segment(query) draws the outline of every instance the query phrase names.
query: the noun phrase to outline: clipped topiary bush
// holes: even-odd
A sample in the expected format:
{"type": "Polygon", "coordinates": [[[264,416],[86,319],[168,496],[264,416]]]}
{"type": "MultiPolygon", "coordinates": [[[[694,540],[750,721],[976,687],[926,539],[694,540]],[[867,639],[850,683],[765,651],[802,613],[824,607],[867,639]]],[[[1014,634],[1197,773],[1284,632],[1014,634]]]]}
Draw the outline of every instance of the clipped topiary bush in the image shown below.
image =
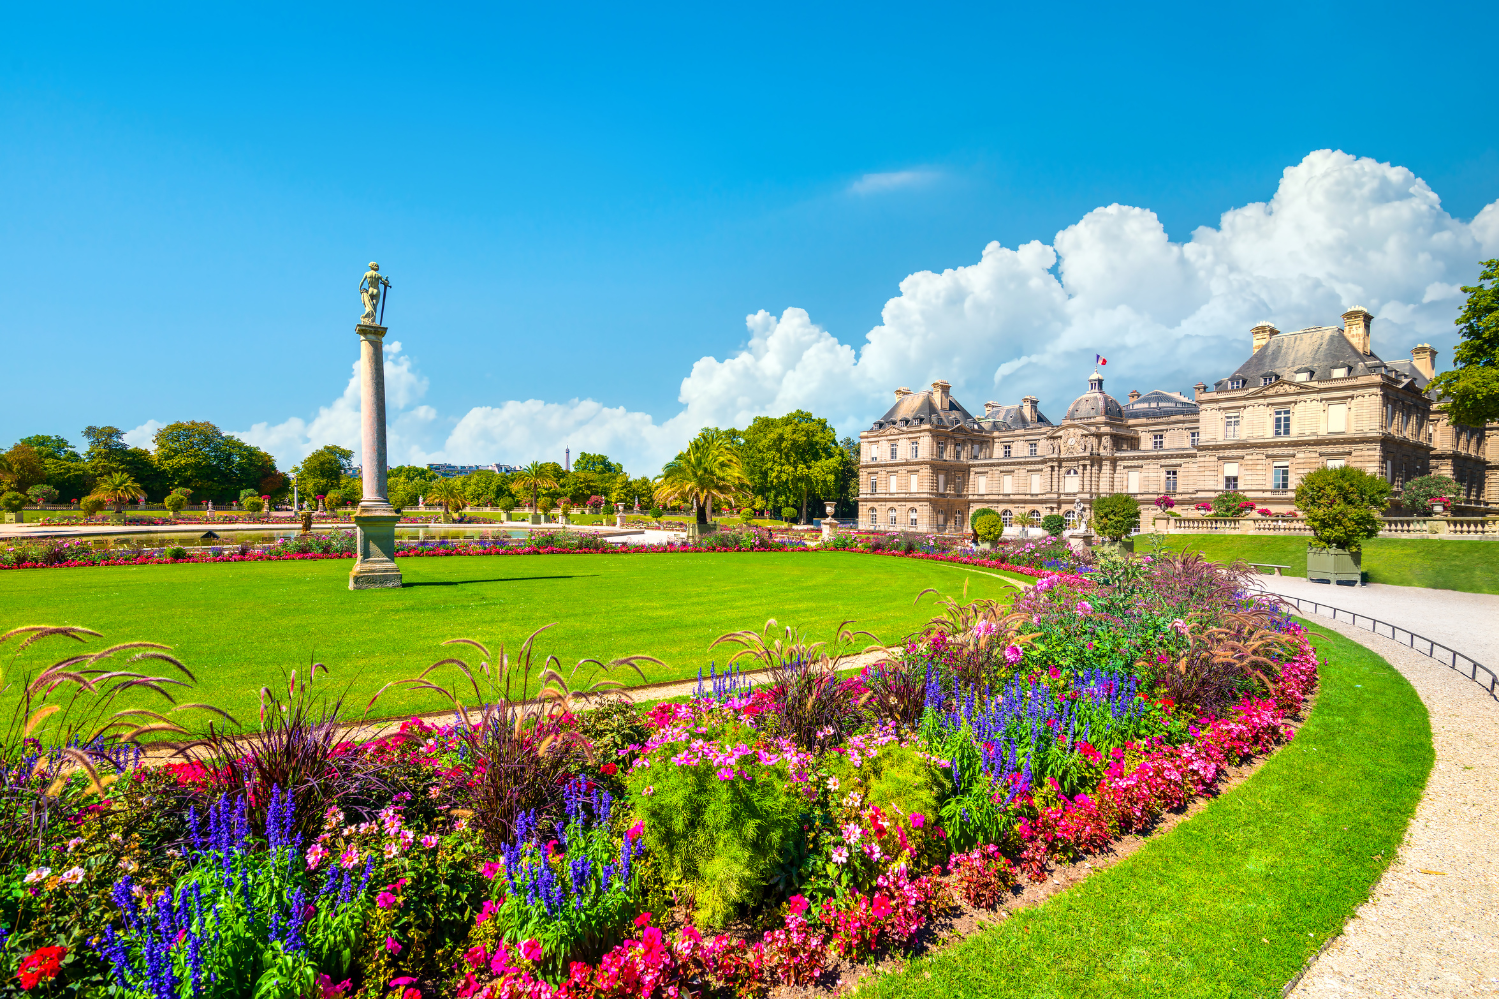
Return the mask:
{"type": "Polygon", "coordinates": [[[13,514],[23,510],[29,499],[23,494],[12,490],[0,495],[0,509],[13,514]]]}
{"type": "Polygon", "coordinates": [[[1056,514],[1048,514],[1041,519],[1041,527],[1053,537],[1057,537],[1061,535],[1065,527],[1065,519],[1062,515],[1056,514]]]}
{"type": "Polygon", "coordinates": [[[1382,478],[1350,466],[1323,468],[1304,476],[1296,490],[1296,503],[1313,532],[1315,543],[1323,547],[1359,552],[1364,541],[1377,535],[1382,526],[1379,514],[1388,506],[1390,485],[1382,478]]]}
{"type": "Polygon", "coordinates": [[[1093,527],[1101,535],[1111,541],[1117,542],[1131,533],[1139,524],[1139,505],[1137,499],[1127,494],[1117,493],[1101,497],[1093,503],[1093,527]]]}

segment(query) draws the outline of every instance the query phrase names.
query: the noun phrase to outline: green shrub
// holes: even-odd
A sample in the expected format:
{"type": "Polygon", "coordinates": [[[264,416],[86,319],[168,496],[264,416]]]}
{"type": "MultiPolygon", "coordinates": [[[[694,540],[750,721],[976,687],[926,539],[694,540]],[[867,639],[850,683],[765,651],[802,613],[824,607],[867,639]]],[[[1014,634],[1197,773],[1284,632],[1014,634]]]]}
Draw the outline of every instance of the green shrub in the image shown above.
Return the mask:
{"type": "Polygon", "coordinates": [[[1062,515],[1056,514],[1048,514],[1041,519],[1041,527],[1045,530],[1053,537],[1059,537],[1062,533],[1065,527],[1065,519],[1062,515]]]}
{"type": "Polygon", "coordinates": [[[1240,506],[1249,501],[1248,497],[1238,491],[1227,491],[1219,494],[1212,499],[1213,515],[1224,517],[1240,517],[1240,506]]]}
{"type": "Polygon", "coordinates": [[[998,543],[1003,538],[1004,525],[1002,519],[991,511],[987,511],[985,516],[980,518],[973,523],[973,527],[980,541],[991,544],[998,543]]]}
{"type": "Polygon", "coordinates": [[[1359,552],[1364,541],[1377,535],[1382,526],[1379,515],[1388,505],[1390,486],[1384,479],[1351,466],[1323,468],[1304,476],[1296,490],[1296,503],[1313,533],[1315,543],[1323,547],[1340,548],[1352,552],[1359,552]]]}
{"type": "Polygon", "coordinates": [[[95,496],[90,495],[82,498],[79,503],[79,508],[85,518],[96,516],[106,505],[103,500],[95,496]]]}
{"type": "Polygon", "coordinates": [[[164,557],[170,560],[181,560],[187,558],[187,551],[181,546],[171,546],[164,550],[164,557]]]}
{"type": "Polygon", "coordinates": [[[1407,481],[1402,488],[1401,505],[1409,512],[1416,515],[1428,515],[1432,512],[1431,500],[1438,497],[1456,498],[1462,495],[1462,487],[1451,477],[1439,475],[1427,475],[1407,481]]]}
{"type": "Polygon", "coordinates": [[[998,516],[997,512],[989,508],[979,508],[970,513],[970,527],[976,529],[979,520],[985,516],[998,516]]]}
{"type": "MultiPolygon", "coordinates": [[[[683,747],[674,743],[651,755],[651,766],[632,769],[629,780],[634,816],[642,822],[647,855],[654,857],[666,882],[680,886],[692,899],[698,926],[717,929],[729,923],[739,912],[761,900],[770,888],[771,876],[780,863],[782,849],[799,826],[802,807],[796,791],[803,786],[791,780],[786,763],[756,770],[754,780],[720,780],[711,761],[679,766],[669,761],[683,747]]],[[[721,735],[726,744],[738,741],[731,732],[721,735]]],[[[749,741],[754,741],[755,733],[746,731],[749,741]]]]}
{"type": "Polygon", "coordinates": [[[28,502],[27,496],[19,492],[12,490],[0,495],[0,507],[10,513],[16,513],[22,510],[28,502]]]}
{"type": "Polygon", "coordinates": [[[660,520],[664,515],[665,511],[660,506],[653,506],[649,511],[649,516],[654,520],[660,520]]]}
{"type": "Polygon", "coordinates": [[[39,506],[43,504],[55,502],[59,494],[57,490],[50,485],[38,484],[30,487],[27,492],[31,502],[39,506]]]}
{"type": "Polygon", "coordinates": [[[187,497],[180,492],[175,491],[165,497],[163,503],[167,510],[174,516],[179,515],[187,501],[187,497]]]}
{"type": "Polygon", "coordinates": [[[260,497],[253,495],[242,500],[241,505],[245,511],[254,514],[260,513],[265,505],[260,497]]]}
{"type": "Polygon", "coordinates": [[[1135,529],[1139,522],[1139,505],[1137,499],[1127,494],[1117,493],[1098,498],[1093,505],[1093,525],[1100,535],[1112,541],[1119,541],[1135,529]]]}
{"type": "Polygon", "coordinates": [[[799,516],[799,512],[797,508],[789,506],[781,508],[781,516],[783,521],[790,522],[797,520],[799,516]]]}

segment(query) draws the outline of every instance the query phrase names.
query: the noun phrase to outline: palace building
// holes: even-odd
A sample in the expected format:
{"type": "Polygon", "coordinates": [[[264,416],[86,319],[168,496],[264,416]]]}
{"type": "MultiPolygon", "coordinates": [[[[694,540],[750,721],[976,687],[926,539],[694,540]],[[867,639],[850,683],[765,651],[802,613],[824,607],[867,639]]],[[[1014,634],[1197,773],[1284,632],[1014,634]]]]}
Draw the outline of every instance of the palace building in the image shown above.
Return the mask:
{"type": "Polygon", "coordinates": [[[1407,479],[1429,474],[1447,474],[1460,483],[1462,504],[1482,507],[1499,500],[1499,434],[1448,424],[1442,404],[1425,391],[1435,372],[1436,351],[1427,344],[1416,345],[1408,359],[1385,361],[1372,351],[1370,312],[1358,307],[1344,313],[1342,327],[1316,327],[1284,333],[1265,322],[1251,329],[1251,353],[1236,370],[1212,384],[1197,383],[1192,398],[1166,391],[1130,392],[1124,404],[1104,391],[1104,377],[1095,370],[1082,393],[1056,423],[1041,412],[1037,397],[1024,396],[1016,406],[987,401],[979,416],[951,396],[950,383],[938,380],[926,392],[897,387],[893,407],[861,435],[859,526],[927,532],[966,531],[971,511],[984,507],[998,511],[1008,526],[1015,515],[1061,513],[1071,525],[1078,500],[1086,511],[1097,496],[1121,492],[1137,495],[1145,506],[1161,495],[1171,495],[1180,509],[1233,489],[1275,512],[1291,510],[1299,477],[1323,466],[1352,465],[1383,476],[1398,490],[1407,479]]]}

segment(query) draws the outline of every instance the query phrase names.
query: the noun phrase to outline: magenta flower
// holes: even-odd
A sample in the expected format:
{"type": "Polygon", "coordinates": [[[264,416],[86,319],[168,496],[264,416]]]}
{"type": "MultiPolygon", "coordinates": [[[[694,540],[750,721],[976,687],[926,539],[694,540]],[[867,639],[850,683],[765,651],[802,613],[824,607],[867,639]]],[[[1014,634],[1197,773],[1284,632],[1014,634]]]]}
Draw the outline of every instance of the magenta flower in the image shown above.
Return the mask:
{"type": "Polygon", "coordinates": [[[924,826],[925,818],[922,813],[911,813],[910,818],[911,824],[913,829],[919,829],[924,826]]]}
{"type": "Polygon", "coordinates": [[[643,833],[643,821],[638,821],[628,829],[627,834],[631,840],[638,839],[643,833]]]}
{"type": "Polygon", "coordinates": [[[809,903],[807,899],[799,894],[790,897],[788,901],[790,911],[796,915],[800,915],[808,909],[809,903]]]}
{"type": "Polygon", "coordinates": [[[1079,600],[1075,606],[1076,612],[1081,615],[1087,615],[1092,613],[1093,609],[1089,603],[1084,600],[1079,600]]]}
{"type": "Polygon", "coordinates": [[[541,943],[537,940],[533,938],[525,941],[520,945],[520,952],[522,957],[526,960],[534,963],[540,960],[543,954],[543,949],[541,943]]]}
{"type": "Polygon", "coordinates": [[[892,910],[891,903],[885,896],[878,894],[874,896],[872,907],[872,912],[875,917],[879,919],[887,918],[891,914],[892,910]]]}
{"type": "Polygon", "coordinates": [[[485,862],[482,867],[481,872],[483,877],[488,880],[492,880],[503,870],[503,866],[499,863],[495,862],[485,862]]]}
{"type": "Polygon", "coordinates": [[[404,948],[394,937],[387,937],[385,943],[385,949],[393,955],[399,955],[404,948]]]}
{"type": "Polygon", "coordinates": [[[1010,645],[1006,647],[1004,654],[1006,662],[1010,665],[1015,665],[1019,663],[1023,657],[1023,650],[1019,647],[1015,645],[1010,645]]]}

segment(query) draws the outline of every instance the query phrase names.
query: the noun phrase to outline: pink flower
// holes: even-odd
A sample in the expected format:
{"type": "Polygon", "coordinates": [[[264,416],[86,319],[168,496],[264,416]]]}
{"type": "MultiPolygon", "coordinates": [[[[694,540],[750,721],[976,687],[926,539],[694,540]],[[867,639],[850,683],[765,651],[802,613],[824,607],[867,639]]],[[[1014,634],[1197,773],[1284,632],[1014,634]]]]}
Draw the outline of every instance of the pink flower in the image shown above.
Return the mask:
{"type": "Polygon", "coordinates": [[[1023,650],[1019,647],[1015,645],[1010,645],[1006,647],[1004,654],[1006,662],[1010,665],[1015,665],[1019,663],[1023,657],[1023,650]]]}
{"type": "Polygon", "coordinates": [[[382,891],[377,895],[376,902],[378,907],[382,909],[390,909],[396,906],[398,901],[396,896],[388,892],[382,891]]]}
{"type": "Polygon", "coordinates": [[[413,977],[401,977],[390,980],[389,987],[402,987],[416,984],[418,980],[413,977]]]}
{"type": "Polygon", "coordinates": [[[349,989],[352,981],[347,979],[337,985],[333,984],[331,978],[326,974],[320,973],[316,975],[315,984],[320,991],[319,999],[341,999],[345,991],[349,989]]]}
{"type": "Polygon", "coordinates": [[[485,862],[482,867],[481,872],[482,876],[488,880],[492,880],[503,870],[503,866],[499,863],[495,862],[485,862]]]}
{"type": "Polygon", "coordinates": [[[1076,603],[1075,608],[1076,612],[1081,615],[1087,615],[1092,613],[1093,609],[1089,603],[1085,600],[1081,600],[1076,603]]]}
{"type": "Polygon", "coordinates": [[[481,912],[476,918],[476,926],[481,925],[500,911],[500,906],[492,900],[486,899],[483,904],[481,912]]]}
{"type": "Polygon", "coordinates": [[[652,913],[647,911],[640,914],[633,920],[633,924],[638,928],[642,928],[647,927],[653,917],[652,913]]]}
{"type": "Polygon", "coordinates": [[[890,902],[885,896],[878,894],[874,896],[872,906],[872,912],[876,919],[883,919],[888,917],[892,913],[892,908],[890,902]]]}
{"type": "Polygon", "coordinates": [[[520,945],[520,952],[522,957],[526,960],[534,963],[540,960],[543,954],[542,944],[537,940],[533,938],[525,941],[520,945]]]}
{"type": "Polygon", "coordinates": [[[349,846],[341,854],[339,860],[340,867],[347,869],[354,867],[358,862],[360,858],[359,852],[354,846],[349,846]]]}
{"type": "Polygon", "coordinates": [[[924,826],[925,818],[922,813],[912,813],[910,816],[911,825],[913,829],[919,829],[924,826]]]}
{"type": "Polygon", "coordinates": [[[385,949],[393,955],[399,955],[404,947],[393,937],[387,936],[385,943],[385,949]]]}
{"type": "Polygon", "coordinates": [[[427,834],[422,837],[421,842],[423,847],[429,850],[435,848],[438,844],[439,840],[437,836],[432,834],[427,834]]]}
{"type": "Polygon", "coordinates": [[[638,839],[643,833],[643,821],[638,821],[628,829],[627,833],[628,837],[632,840],[638,839]]]}
{"type": "Polygon", "coordinates": [[[799,894],[793,896],[787,901],[791,912],[797,915],[804,913],[809,908],[809,901],[803,896],[799,894]]]}
{"type": "Polygon", "coordinates": [[[316,870],[324,859],[329,855],[329,851],[320,843],[314,843],[306,852],[306,861],[308,870],[316,870]]]}

